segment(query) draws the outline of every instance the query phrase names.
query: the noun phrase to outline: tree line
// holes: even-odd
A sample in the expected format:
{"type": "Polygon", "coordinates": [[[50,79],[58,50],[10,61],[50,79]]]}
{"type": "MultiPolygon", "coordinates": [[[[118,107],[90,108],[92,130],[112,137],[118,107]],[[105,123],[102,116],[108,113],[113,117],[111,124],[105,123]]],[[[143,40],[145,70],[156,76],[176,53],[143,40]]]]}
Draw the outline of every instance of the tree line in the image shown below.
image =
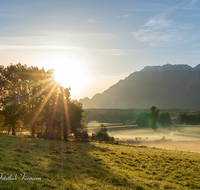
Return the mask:
{"type": "MultiPolygon", "coordinates": [[[[145,113],[150,114],[151,110],[149,109],[102,109],[98,108],[100,109],[84,109],[84,110],[87,114],[87,118],[84,120],[88,123],[92,121],[96,121],[100,123],[125,123],[128,121],[135,121],[136,118],[138,114],[142,112],[145,113]]],[[[179,114],[181,114],[185,113],[191,115],[196,114],[200,114],[200,110],[181,109],[160,109],[159,115],[163,113],[169,113],[170,117],[173,118],[177,118],[179,114]]]]}
{"type": "Polygon", "coordinates": [[[87,118],[85,118],[85,121],[88,123],[92,121],[95,121],[101,123],[127,123],[129,120],[129,122],[134,121],[134,117],[135,113],[134,114],[134,109],[86,109],[84,110],[87,114],[87,118]]]}
{"type": "Polygon", "coordinates": [[[151,112],[149,113],[141,112],[137,115],[136,120],[136,124],[139,126],[150,126],[155,132],[157,128],[161,127],[165,127],[170,125],[171,123],[171,121],[169,113],[158,113],[161,111],[154,106],[152,107],[151,108],[151,112]]]}
{"type": "Polygon", "coordinates": [[[63,139],[67,140],[67,137],[78,130],[81,131],[85,126],[83,119],[84,115],[82,104],[77,101],[70,98],[70,88],[65,88],[54,80],[54,71],[52,70],[45,71],[45,69],[31,66],[31,67],[19,63],[15,65],[11,64],[7,67],[1,66],[0,71],[0,129],[8,131],[8,134],[11,130],[12,135],[16,135],[16,129],[25,128],[31,132],[31,136],[34,136],[36,132],[40,135],[46,138],[59,139],[63,139]]]}
{"type": "Polygon", "coordinates": [[[184,123],[190,125],[199,125],[200,123],[200,114],[191,114],[181,113],[183,114],[179,114],[177,118],[177,122],[182,123],[184,123]]]}

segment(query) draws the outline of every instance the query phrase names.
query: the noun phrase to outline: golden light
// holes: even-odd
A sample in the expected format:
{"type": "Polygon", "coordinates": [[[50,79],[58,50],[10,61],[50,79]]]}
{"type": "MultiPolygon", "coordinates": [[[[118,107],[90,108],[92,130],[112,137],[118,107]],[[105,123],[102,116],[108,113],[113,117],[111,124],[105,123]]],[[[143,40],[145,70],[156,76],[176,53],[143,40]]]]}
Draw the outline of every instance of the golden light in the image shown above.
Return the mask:
{"type": "Polygon", "coordinates": [[[55,73],[55,80],[59,83],[64,87],[70,87],[71,89],[71,94],[72,98],[76,98],[80,95],[82,90],[88,85],[88,77],[86,68],[84,66],[84,60],[81,60],[81,59],[74,56],[62,53],[51,55],[46,58],[45,57],[42,61],[42,66],[43,64],[45,69],[54,69],[55,73]]]}

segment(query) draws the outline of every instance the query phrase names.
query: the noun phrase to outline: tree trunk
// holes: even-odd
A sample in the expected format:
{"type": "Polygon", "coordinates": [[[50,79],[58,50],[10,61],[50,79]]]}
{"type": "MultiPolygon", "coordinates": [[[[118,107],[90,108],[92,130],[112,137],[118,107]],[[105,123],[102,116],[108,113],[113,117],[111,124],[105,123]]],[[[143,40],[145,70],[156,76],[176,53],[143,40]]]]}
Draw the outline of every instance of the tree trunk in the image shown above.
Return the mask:
{"type": "Polygon", "coordinates": [[[45,126],[46,124],[45,137],[46,139],[49,138],[48,133],[48,122],[46,118],[46,122],[45,126]]]}
{"type": "Polygon", "coordinates": [[[8,127],[7,133],[9,136],[10,131],[10,127],[8,127]]]}
{"type": "Polygon", "coordinates": [[[35,130],[33,128],[31,131],[31,137],[34,137],[35,133],[35,130]]]}
{"type": "Polygon", "coordinates": [[[12,125],[12,135],[16,135],[15,130],[15,125],[12,125]]]}
{"type": "Polygon", "coordinates": [[[63,131],[64,135],[63,133],[64,137],[64,140],[67,141],[67,137],[68,137],[66,129],[66,126],[63,127],[63,131]]]}

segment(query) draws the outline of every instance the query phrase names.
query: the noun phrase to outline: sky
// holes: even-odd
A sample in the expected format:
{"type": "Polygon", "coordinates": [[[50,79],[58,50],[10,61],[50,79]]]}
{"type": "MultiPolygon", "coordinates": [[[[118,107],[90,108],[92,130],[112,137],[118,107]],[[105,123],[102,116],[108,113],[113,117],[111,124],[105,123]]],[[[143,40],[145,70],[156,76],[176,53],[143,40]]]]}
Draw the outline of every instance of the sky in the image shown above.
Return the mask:
{"type": "Polygon", "coordinates": [[[43,67],[46,69],[55,69],[57,78],[64,85],[71,86],[72,98],[78,99],[86,97],[90,98],[97,93],[101,93],[120,80],[123,79],[132,73],[140,70],[147,66],[170,64],[187,64],[193,67],[200,63],[200,0],[113,0],[9,0],[0,0],[0,65],[8,66],[10,63],[17,64],[18,62],[31,66],[43,67]]]}

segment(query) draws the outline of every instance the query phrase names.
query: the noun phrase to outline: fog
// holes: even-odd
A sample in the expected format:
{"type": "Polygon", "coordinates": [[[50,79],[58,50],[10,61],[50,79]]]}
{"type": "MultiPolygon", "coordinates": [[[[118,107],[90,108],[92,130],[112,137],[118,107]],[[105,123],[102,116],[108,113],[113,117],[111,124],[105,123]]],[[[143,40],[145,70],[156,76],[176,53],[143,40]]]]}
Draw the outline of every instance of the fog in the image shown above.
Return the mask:
{"type": "MultiPolygon", "coordinates": [[[[124,144],[141,145],[166,149],[170,149],[177,150],[193,152],[200,152],[200,125],[179,125],[175,124],[167,128],[160,128],[155,131],[149,127],[142,128],[135,125],[127,125],[111,124],[105,123],[104,126],[106,126],[108,130],[108,134],[113,137],[120,143],[124,144]]],[[[100,127],[101,124],[93,122],[88,124],[88,131],[90,134],[94,132],[96,128],[100,127]]]]}

